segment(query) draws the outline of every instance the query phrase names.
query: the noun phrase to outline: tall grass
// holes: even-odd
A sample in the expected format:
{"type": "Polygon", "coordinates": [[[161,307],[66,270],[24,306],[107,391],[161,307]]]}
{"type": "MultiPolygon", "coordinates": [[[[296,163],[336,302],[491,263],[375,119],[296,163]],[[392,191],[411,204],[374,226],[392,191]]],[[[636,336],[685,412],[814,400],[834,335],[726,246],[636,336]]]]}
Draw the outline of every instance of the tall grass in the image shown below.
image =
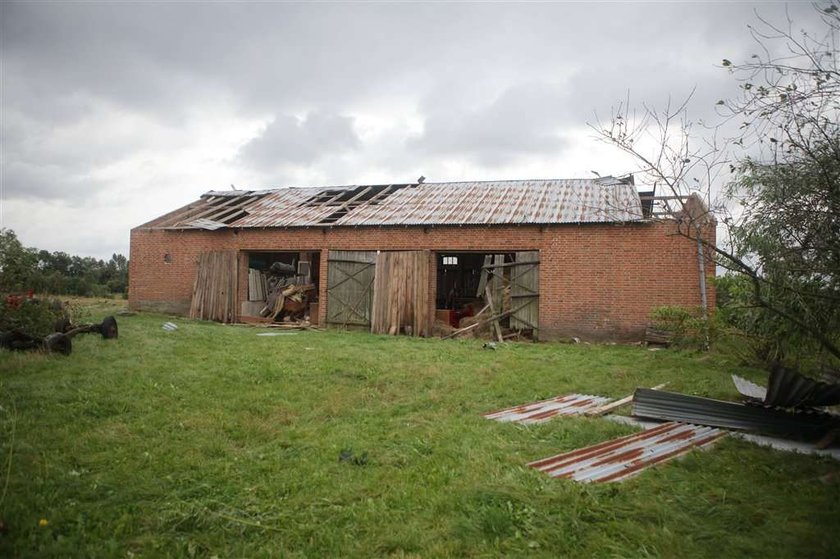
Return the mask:
{"type": "MultiPolygon", "coordinates": [[[[567,418],[535,426],[503,424],[482,419],[482,412],[571,392],[623,397],[635,388],[670,381],[669,389],[721,398],[735,398],[728,375],[733,372],[760,381],[762,376],[725,355],[656,351],[630,346],[507,344],[489,352],[478,340],[444,341],[338,332],[307,332],[271,337],[256,336],[261,330],[143,314],[119,318],[120,338],[77,337],[71,357],[0,352],[0,488],[8,485],[0,510],[7,532],[0,536],[0,557],[444,557],[448,556],[639,557],[838,557],[840,544],[832,532],[840,523],[840,487],[821,483],[820,477],[838,470],[836,461],[780,453],[731,439],[618,485],[584,485],[549,478],[524,466],[526,462],[633,432],[603,419],[567,418]],[[180,327],[172,333],[160,328],[169,319],[180,327]]],[[[95,321],[113,309],[103,306],[93,310],[95,321]]]]}

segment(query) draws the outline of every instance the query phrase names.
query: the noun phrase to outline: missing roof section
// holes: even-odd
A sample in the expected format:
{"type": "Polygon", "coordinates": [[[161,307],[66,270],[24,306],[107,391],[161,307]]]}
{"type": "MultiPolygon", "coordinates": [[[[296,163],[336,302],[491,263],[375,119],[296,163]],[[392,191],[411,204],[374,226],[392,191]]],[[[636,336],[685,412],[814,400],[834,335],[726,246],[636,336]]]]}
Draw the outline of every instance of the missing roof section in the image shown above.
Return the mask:
{"type": "Polygon", "coordinates": [[[156,227],[172,229],[199,229],[214,230],[228,226],[237,220],[248,215],[247,206],[264,196],[267,192],[243,191],[210,191],[203,195],[198,203],[192,204],[165,217],[163,221],[155,224],[156,227]]]}
{"type": "Polygon", "coordinates": [[[389,185],[380,185],[360,186],[344,189],[328,189],[320,192],[302,203],[300,207],[323,207],[334,208],[334,210],[319,221],[319,224],[333,224],[356,208],[365,205],[375,206],[380,204],[389,196],[397,191],[415,185],[409,184],[393,184],[389,185]]]}

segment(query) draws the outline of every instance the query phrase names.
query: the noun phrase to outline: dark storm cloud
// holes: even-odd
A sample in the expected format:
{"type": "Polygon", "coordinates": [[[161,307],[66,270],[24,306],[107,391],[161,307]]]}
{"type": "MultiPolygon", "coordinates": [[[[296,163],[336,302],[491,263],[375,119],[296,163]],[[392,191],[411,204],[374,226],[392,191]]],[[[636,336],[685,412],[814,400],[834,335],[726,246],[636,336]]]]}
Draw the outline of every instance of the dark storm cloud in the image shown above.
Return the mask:
{"type": "MultiPolygon", "coordinates": [[[[198,192],[252,179],[272,184],[310,179],[352,184],[359,175],[384,177],[421,167],[426,175],[469,164],[471,170],[489,176],[525,161],[546,161],[545,172],[586,137],[569,137],[627,97],[659,107],[670,98],[678,103],[696,87],[690,108],[694,117],[712,117],[715,100],[731,96],[738,85],[717,66],[722,58],[745,60],[755,50],[746,28],[756,9],[777,21],[784,18],[785,5],[752,3],[619,3],[331,4],[148,2],[4,2],[0,4],[2,75],[3,192],[6,200],[68,204],[104,193],[149,189],[147,196],[169,210],[198,192]],[[364,116],[377,118],[381,129],[363,134],[364,116]],[[210,139],[224,145],[225,153],[205,145],[210,139]],[[266,115],[277,115],[263,130],[266,115]]],[[[112,206],[113,232],[139,221],[135,207],[112,206]]],[[[29,218],[24,206],[6,204],[6,226],[19,227],[29,218]]],[[[814,18],[809,4],[795,2],[787,7],[796,23],[814,18]]]]}

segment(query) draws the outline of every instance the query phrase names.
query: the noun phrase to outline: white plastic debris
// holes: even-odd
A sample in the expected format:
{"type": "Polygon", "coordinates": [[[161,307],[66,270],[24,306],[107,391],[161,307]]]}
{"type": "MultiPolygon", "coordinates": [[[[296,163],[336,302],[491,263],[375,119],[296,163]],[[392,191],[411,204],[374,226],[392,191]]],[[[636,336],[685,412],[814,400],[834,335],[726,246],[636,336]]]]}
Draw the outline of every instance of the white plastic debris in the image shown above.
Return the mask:
{"type": "Polygon", "coordinates": [[[177,325],[171,322],[167,322],[162,325],[163,330],[168,331],[174,331],[178,329],[177,325]]]}

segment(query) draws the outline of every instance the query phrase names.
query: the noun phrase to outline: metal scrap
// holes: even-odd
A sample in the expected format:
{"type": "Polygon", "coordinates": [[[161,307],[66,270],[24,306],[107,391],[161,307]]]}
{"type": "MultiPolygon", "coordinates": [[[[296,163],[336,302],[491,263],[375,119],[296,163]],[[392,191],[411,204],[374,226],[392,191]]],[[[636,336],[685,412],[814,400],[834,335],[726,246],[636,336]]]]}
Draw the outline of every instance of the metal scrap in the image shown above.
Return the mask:
{"type": "Polygon", "coordinates": [[[748,380],[733,374],[731,376],[734,384],[739,393],[748,399],[763,402],[767,394],[767,389],[748,380]]]}
{"type": "Polygon", "coordinates": [[[675,393],[640,388],[635,391],[632,409],[633,416],[672,421],[676,421],[739,430],[752,431],[776,435],[799,436],[807,438],[818,438],[837,426],[838,419],[829,415],[816,413],[792,412],[675,393]]]}
{"type": "Polygon", "coordinates": [[[529,463],[528,465],[553,477],[565,478],[580,482],[606,482],[621,481],[639,474],[645,469],[678,457],[696,448],[711,444],[725,435],[723,431],[714,428],[673,422],[669,422],[640,433],[633,434],[529,463]]]}
{"type": "Polygon", "coordinates": [[[563,396],[558,396],[550,399],[483,414],[485,418],[503,422],[516,422],[526,424],[533,424],[546,422],[559,415],[576,415],[585,413],[587,410],[598,407],[610,401],[609,398],[598,396],[579,394],[570,394],[563,396]]]}
{"type": "Polygon", "coordinates": [[[815,381],[802,375],[794,370],[776,364],[771,371],[764,404],[772,406],[787,407],[818,406],[828,406],[840,404],[840,384],[831,384],[815,381]]]}

